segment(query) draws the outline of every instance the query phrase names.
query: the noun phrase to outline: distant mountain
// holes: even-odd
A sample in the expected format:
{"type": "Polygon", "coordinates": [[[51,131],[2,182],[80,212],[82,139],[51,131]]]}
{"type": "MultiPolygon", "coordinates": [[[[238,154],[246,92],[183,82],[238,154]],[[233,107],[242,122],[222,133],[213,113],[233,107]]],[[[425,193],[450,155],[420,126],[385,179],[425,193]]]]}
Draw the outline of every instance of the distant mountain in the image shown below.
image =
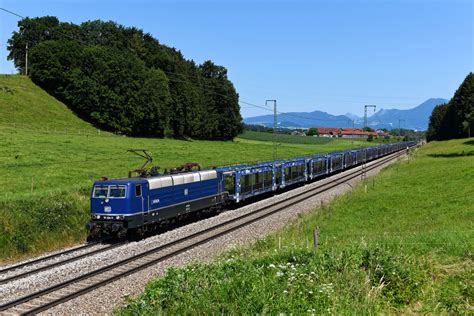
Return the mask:
{"type": "Polygon", "coordinates": [[[364,119],[354,114],[350,113],[346,113],[345,116],[352,120],[358,121],[362,119],[364,119]]]}
{"type": "Polygon", "coordinates": [[[434,107],[438,105],[449,101],[441,98],[431,98],[414,108],[406,110],[390,109],[382,109],[378,111],[373,115],[368,118],[368,123],[370,127],[385,128],[391,129],[394,128],[398,128],[399,124],[399,120],[402,120],[399,125],[403,128],[421,130],[427,130],[428,126],[429,118],[434,107]]]}
{"type": "MultiPolygon", "coordinates": [[[[278,127],[293,128],[304,128],[318,126],[330,127],[351,126],[352,122],[347,116],[341,115],[336,116],[320,111],[316,111],[312,112],[291,112],[278,114],[278,127]]],[[[273,127],[273,115],[265,115],[247,118],[244,118],[244,124],[262,125],[268,127],[273,127]]]]}
{"type": "MultiPolygon", "coordinates": [[[[449,100],[438,98],[431,98],[414,108],[406,110],[390,109],[381,109],[373,115],[368,118],[368,123],[371,128],[384,128],[391,129],[398,128],[400,118],[402,128],[421,130],[426,130],[428,126],[428,121],[434,106],[447,102],[449,100]]],[[[320,111],[312,112],[293,112],[283,113],[278,115],[278,127],[295,128],[322,127],[352,127],[354,121],[357,128],[363,125],[363,118],[351,113],[344,115],[332,115],[328,113],[320,111]]],[[[254,117],[244,118],[244,123],[248,124],[261,125],[269,127],[273,127],[273,115],[263,115],[254,117]]]]}

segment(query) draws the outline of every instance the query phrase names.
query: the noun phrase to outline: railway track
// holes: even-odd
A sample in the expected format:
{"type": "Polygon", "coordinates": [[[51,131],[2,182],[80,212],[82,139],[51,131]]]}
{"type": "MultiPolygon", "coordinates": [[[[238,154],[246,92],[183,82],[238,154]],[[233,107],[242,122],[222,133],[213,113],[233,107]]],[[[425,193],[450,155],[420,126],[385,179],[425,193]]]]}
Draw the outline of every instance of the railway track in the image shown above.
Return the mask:
{"type": "Polygon", "coordinates": [[[76,277],[1,305],[0,310],[3,314],[11,313],[16,314],[35,314],[46,310],[119,279],[178,255],[203,244],[283,210],[315,195],[332,189],[383,165],[405,154],[405,149],[366,164],[364,167],[359,166],[340,174],[338,178],[330,182],[326,182],[282,200],[220,223],[195,233],[174,240],[139,254],[76,277]]]}
{"type": "Polygon", "coordinates": [[[0,269],[0,274],[2,274],[19,269],[35,264],[46,261],[65,255],[92,247],[96,245],[96,243],[88,243],[77,247],[60,252],[49,255],[15,265],[10,266],[2,269],[0,269]]]}
{"type": "Polygon", "coordinates": [[[61,260],[53,262],[47,265],[47,262],[63,256],[66,256],[89,249],[100,244],[100,242],[95,243],[90,243],[74,248],[30,261],[19,264],[0,270],[0,285],[4,284],[47,270],[93,255],[113,249],[124,244],[124,242],[115,242],[105,247],[86,252],[81,253],[75,256],[64,258],[61,260]],[[24,269],[28,270],[6,277],[1,277],[16,270],[24,269]],[[37,264],[40,267],[28,269],[30,267],[36,266],[37,264]],[[41,263],[46,263],[45,266],[41,263]]]}

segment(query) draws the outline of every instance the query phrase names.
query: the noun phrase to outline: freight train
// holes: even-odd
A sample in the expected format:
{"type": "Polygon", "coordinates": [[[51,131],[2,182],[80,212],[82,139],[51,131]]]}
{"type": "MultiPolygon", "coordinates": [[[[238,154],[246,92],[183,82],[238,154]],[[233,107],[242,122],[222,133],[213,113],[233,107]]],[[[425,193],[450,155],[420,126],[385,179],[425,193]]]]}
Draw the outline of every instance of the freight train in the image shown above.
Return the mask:
{"type": "Polygon", "coordinates": [[[178,220],[195,212],[212,211],[220,209],[228,205],[241,203],[245,200],[285,189],[298,184],[303,184],[362,164],[378,158],[413,146],[416,142],[397,143],[301,157],[253,164],[222,167],[204,170],[190,170],[183,172],[167,172],[150,176],[141,176],[118,179],[103,179],[94,183],[91,194],[91,220],[86,227],[89,232],[89,239],[108,236],[123,237],[131,233],[139,235],[172,221],[178,220]]]}

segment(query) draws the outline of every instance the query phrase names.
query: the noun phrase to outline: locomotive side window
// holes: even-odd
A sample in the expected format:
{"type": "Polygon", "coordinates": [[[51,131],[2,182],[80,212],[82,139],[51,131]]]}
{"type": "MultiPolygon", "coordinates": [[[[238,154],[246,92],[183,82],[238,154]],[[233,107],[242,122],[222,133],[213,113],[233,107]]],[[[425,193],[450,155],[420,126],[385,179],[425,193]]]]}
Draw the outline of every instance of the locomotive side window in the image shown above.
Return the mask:
{"type": "Polygon", "coordinates": [[[106,198],[108,193],[108,186],[95,186],[94,188],[93,197],[96,198],[106,198]]]}
{"type": "Polygon", "coordinates": [[[122,185],[112,185],[110,186],[109,197],[112,198],[125,198],[126,192],[126,186],[122,185]]]}
{"type": "Polygon", "coordinates": [[[141,185],[136,185],[135,188],[135,193],[136,197],[141,197],[142,194],[141,189],[141,185]]]}

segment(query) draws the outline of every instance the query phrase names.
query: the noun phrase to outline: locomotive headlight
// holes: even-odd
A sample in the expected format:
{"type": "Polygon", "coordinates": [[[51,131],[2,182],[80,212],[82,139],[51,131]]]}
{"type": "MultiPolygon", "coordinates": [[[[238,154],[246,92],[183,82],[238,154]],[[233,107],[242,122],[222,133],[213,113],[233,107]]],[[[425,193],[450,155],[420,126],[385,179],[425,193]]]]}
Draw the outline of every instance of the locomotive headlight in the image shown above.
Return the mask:
{"type": "Polygon", "coordinates": [[[96,218],[99,219],[100,219],[100,215],[97,215],[96,218]]]}

